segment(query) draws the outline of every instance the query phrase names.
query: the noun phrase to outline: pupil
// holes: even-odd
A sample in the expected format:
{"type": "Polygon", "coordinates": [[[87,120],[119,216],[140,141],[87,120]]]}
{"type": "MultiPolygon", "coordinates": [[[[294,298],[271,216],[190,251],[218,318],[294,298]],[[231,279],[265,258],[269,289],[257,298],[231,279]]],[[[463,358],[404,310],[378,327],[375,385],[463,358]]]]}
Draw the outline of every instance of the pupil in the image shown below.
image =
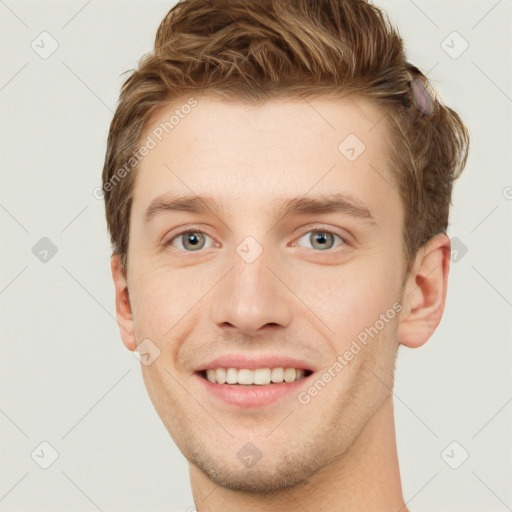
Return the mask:
{"type": "Polygon", "coordinates": [[[200,244],[200,238],[202,235],[198,233],[190,233],[186,238],[186,245],[188,245],[193,248],[197,248],[200,244]]]}
{"type": "Polygon", "coordinates": [[[328,237],[330,237],[333,235],[325,233],[321,233],[316,235],[315,234],[316,241],[317,243],[322,244],[326,244],[327,242],[328,237]]]}

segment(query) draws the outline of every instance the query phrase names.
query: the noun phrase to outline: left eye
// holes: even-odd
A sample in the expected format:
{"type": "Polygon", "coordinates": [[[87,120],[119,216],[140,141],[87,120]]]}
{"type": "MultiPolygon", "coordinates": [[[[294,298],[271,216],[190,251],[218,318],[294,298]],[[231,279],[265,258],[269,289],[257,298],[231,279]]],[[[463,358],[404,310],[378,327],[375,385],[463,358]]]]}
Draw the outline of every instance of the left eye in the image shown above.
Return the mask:
{"type": "Polygon", "coordinates": [[[340,245],[344,245],[346,243],[344,239],[339,235],[327,230],[316,230],[314,231],[310,231],[297,240],[307,239],[312,245],[317,245],[312,247],[313,249],[323,251],[321,250],[332,249],[334,245],[335,239],[336,237],[343,243],[340,245]]]}
{"type": "Polygon", "coordinates": [[[179,234],[174,237],[165,244],[167,246],[172,246],[180,250],[184,250],[188,252],[196,252],[196,251],[204,248],[205,244],[205,237],[210,237],[202,231],[196,230],[192,230],[190,231],[186,231],[179,234]],[[180,247],[176,247],[175,241],[183,240],[180,247]]]}
{"type": "MultiPolygon", "coordinates": [[[[205,232],[198,230],[191,230],[180,233],[164,244],[167,246],[171,246],[179,250],[189,252],[195,252],[204,248],[206,244],[206,238],[211,238],[205,232]],[[177,248],[175,242],[181,242],[177,248]]],[[[298,241],[306,239],[313,245],[312,249],[320,251],[333,248],[337,237],[343,246],[347,242],[339,235],[327,230],[316,230],[310,231],[300,237],[298,241]]],[[[292,245],[296,245],[295,241],[292,245]]]]}

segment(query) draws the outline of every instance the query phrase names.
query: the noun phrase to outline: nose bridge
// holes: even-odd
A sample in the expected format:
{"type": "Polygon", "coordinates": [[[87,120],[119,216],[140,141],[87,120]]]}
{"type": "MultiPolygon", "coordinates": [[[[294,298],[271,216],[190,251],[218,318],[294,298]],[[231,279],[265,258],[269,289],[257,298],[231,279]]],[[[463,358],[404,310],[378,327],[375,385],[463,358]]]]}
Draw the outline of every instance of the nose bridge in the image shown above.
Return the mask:
{"type": "Polygon", "coordinates": [[[228,324],[248,334],[254,335],[261,328],[269,324],[283,326],[288,325],[291,319],[290,303],[285,288],[276,277],[271,269],[275,264],[272,257],[272,251],[263,247],[253,236],[248,236],[238,244],[228,262],[231,269],[216,289],[214,300],[212,304],[212,320],[219,326],[228,324]]]}

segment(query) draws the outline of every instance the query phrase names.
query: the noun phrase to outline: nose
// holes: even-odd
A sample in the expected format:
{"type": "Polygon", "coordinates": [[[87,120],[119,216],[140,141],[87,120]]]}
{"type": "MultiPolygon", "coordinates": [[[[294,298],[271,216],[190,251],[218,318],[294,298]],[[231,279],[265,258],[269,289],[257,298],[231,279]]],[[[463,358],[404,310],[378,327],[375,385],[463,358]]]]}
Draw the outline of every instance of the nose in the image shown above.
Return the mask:
{"type": "Polygon", "coordinates": [[[267,254],[264,250],[254,261],[248,262],[236,253],[230,261],[232,265],[231,269],[214,289],[211,312],[212,321],[219,327],[223,329],[235,329],[248,336],[256,336],[265,329],[289,326],[292,318],[292,294],[289,289],[284,283],[287,279],[279,269],[279,265],[267,258],[267,254]]]}

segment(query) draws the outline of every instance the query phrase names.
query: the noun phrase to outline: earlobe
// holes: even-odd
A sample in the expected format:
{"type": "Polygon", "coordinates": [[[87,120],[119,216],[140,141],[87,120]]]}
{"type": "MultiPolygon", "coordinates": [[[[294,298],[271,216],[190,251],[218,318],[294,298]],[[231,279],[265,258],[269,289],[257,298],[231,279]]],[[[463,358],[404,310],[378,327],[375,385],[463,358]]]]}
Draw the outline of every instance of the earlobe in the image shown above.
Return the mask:
{"type": "Polygon", "coordinates": [[[136,344],[133,327],[133,319],[126,276],[121,269],[120,259],[120,255],[114,254],[111,258],[111,270],[115,288],[116,320],[118,324],[123,343],[129,351],[134,351],[136,348],[136,344]]]}
{"type": "Polygon", "coordinates": [[[398,327],[398,340],[400,344],[413,348],[421,346],[429,339],[439,325],[444,311],[450,265],[451,247],[450,239],[445,233],[437,235],[427,242],[419,251],[414,265],[404,288],[404,295],[401,300],[404,308],[398,327]]]}

